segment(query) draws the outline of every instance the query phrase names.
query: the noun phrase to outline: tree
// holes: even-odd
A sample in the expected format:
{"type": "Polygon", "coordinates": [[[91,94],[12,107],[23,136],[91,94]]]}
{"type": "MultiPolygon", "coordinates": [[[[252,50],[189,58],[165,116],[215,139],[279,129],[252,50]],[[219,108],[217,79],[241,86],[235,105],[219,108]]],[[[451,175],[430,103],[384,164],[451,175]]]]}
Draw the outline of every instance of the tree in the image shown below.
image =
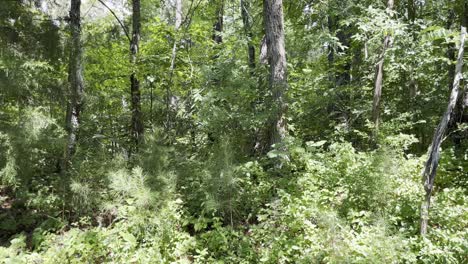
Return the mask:
{"type": "Polygon", "coordinates": [[[212,38],[215,43],[218,44],[222,43],[223,39],[221,33],[223,32],[224,22],[224,0],[220,0],[218,4],[217,3],[216,11],[215,16],[216,14],[216,20],[214,24],[213,25],[213,34],[212,38]]]}
{"type": "Polygon", "coordinates": [[[80,14],[81,0],[71,0],[70,13],[69,11],[70,19],[70,29],[71,33],[69,67],[69,83],[70,87],[66,118],[66,129],[68,134],[63,163],[62,168],[62,172],[67,172],[71,158],[75,151],[78,137],[78,132],[80,125],[80,115],[82,111],[84,91],[83,71],[82,62],[83,52],[81,42],[81,19],[80,14]]]}
{"type": "MultiPolygon", "coordinates": [[[[415,43],[417,40],[416,28],[415,22],[417,14],[416,11],[416,7],[415,0],[408,0],[406,8],[408,16],[408,21],[410,25],[410,30],[412,37],[412,39],[415,43]]],[[[418,89],[418,84],[416,79],[415,81],[415,74],[413,71],[414,65],[411,66],[410,77],[410,83],[409,81],[410,89],[410,100],[414,101],[419,92],[418,89]]],[[[412,105],[414,103],[412,102],[411,102],[412,105]]]]}
{"type": "MultiPolygon", "coordinates": [[[[383,77],[385,54],[387,50],[392,44],[392,38],[390,33],[387,33],[383,40],[382,49],[378,62],[376,66],[376,70],[373,101],[372,112],[372,119],[374,123],[376,132],[378,131],[380,119],[380,107],[382,90],[383,82],[383,77]]],[[[394,5],[394,0],[388,0],[387,5],[387,11],[392,18],[392,14],[394,5]]]]}
{"type": "MultiPolygon", "coordinates": [[[[171,61],[170,68],[170,73],[168,85],[166,87],[166,123],[165,128],[166,126],[166,131],[170,131],[172,127],[171,112],[171,99],[172,97],[170,88],[173,83],[173,79],[174,71],[176,66],[177,48],[177,35],[174,39],[172,51],[171,61]]],[[[182,0],[175,0],[174,14],[175,16],[175,31],[178,32],[182,23],[182,13],[183,15],[182,6],[182,0]]]]}
{"type": "Polygon", "coordinates": [[[435,178],[440,157],[440,147],[447,132],[447,128],[458,99],[459,98],[460,82],[462,78],[462,71],[463,63],[464,47],[466,32],[466,28],[462,26],[461,30],[460,41],[460,45],[458,53],[457,61],[451,94],[449,100],[447,108],[434,134],[434,135],[428,157],[423,174],[424,188],[426,193],[425,200],[421,207],[421,211],[420,234],[424,236],[427,232],[428,221],[429,217],[429,211],[431,196],[433,190],[435,178]]]}
{"type": "Polygon", "coordinates": [[[256,66],[255,61],[255,48],[252,42],[253,35],[252,30],[252,16],[250,13],[250,0],[241,0],[240,4],[241,6],[241,13],[243,24],[245,34],[248,39],[247,38],[248,58],[248,63],[252,73],[256,66]]]}
{"type": "MultiPolygon", "coordinates": [[[[468,89],[462,89],[459,95],[459,99],[455,108],[452,120],[449,123],[448,127],[450,129],[458,130],[451,134],[451,137],[457,149],[460,149],[461,145],[461,141],[467,136],[463,132],[457,129],[458,124],[461,123],[468,122],[468,113],[465,113],[465,109],[467,109],[468,105],[468,89]]],[[[468,28],[468,2],[461,0],[459,8],[460,12],[458,12],[460,17],[460,25],[463,27],[468,28]]],[[[447,53],[449,61],[451,62],[455,61],[455,47],[451,44],[447,53]]],[[[455,72],[455,65],[452,63],[450,63],[449,68],[449,80],[453,80],[455,72]]],[[[452,83],[450,83],[448,88],[452,88],[452,83]]]]}
{"type": "Polygon", "coordinates": [[[266,41],[268,61],[270,69],[269,76],[269,87],[272,94],[271,110],[271,114],[268,121],[269,141],[270,145],[281,143],[287,134],[287,123],[286,114],[288,105],[286,93],[288,89],[287,76],[287,66],[285,46],[284,35],[283,5],[282,0],[264,0],[264,21],[266,41]]]}
{"type": "Polygon", "coordinates": [[[131,93],[131,109],[132,113],[131,128],[131,133],[136,149],[141,142],[143,138],[144,130],[143,118],[141,110],[141,99],[140,84],[137,76],[136,67],[138,54],[139,50],[140,36],[141,21],[140,20],[140,0],[132,0],[132,36],[130,44],[131,61],[133,69],[130,78],[131,85],[130,89],[131,93]]]}

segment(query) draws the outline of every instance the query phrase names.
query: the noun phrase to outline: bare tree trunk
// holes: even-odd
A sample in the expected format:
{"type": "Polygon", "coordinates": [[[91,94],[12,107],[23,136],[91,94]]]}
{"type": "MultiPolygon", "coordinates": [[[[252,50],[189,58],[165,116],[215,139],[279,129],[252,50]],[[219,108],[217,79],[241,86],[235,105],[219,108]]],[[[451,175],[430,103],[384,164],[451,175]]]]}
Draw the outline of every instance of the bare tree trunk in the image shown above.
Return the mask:
{"type": "Polygon", "coordinates": [[[458,53],[456,69],[451,93],[447,108],[440,123],[437,128],[434,135],[428,157],[423,174],[424,188],[426,193],[425,200],[422,204],[421,209],[421,216],[420,233],[423,237],[427,232],[429,213],[430,201],[437,169],[440,156],[440,147],[447,130],[448,125],[450,120],[459,96],[459,91],[460,81],[462,78],[463,56],[464,52],[464,47],[466,32],[466,28],[462,26],[461,30],[460,45],[458,53]]]}
{"type": "MultiPolygon", "coordinates": [[[[468,91],[465,89],[463,89],[463,83],[459,95],[459,99],[455,107],[452,119],[449,122],[448,129],[454,129],[455,131],[450,136],[454,144],[456,152],[463,151],[462,144],[461,144],[463,139],[466,138],[466,132],[458,130],[458,124],[461,123],[468,122],[468,116],[465,112],[465,109],[468,105],[468,91]]],[[[461,12],[459,13],[461,26],[467,28],[468,26],[468,2],[461,0],[461,12]]],[[[455,44],[449,44],[448,52],[447,53],[450,62],[456,61],[455,54],[456,49],[455,44]]],[[[452,63],[449,66],[449,80],[453,80],[455,73],[455,65],[452,63]]],[[[450,26],[453,22],[451,18],[455,16],[455,11],[451,10],[452,15],[448,19],[448,24],[447,26],[450,30],[450,26]]],[[[453,84],[449,83],[449,88],[451,88],[453,84]]]]}
{"type": "Polygon", "coordinates": [[[270,70],[269,86],[273,96],[271,106],[272,114],[269,121],[269,128],[268,130],[270,135],[269,142],[270,145],[281,143],[287,134],[287,121],[286,117],[287,107],[288,107],[286,93],[288,88],[287,77],[287,66],[284,36],[284,28],[283,7],[282,0],[264,0],[264,17],[266,40],[268,59],[270,70]]]}
{"type": "Polygon", "coordinates": [[[83,105],[84,87],[82,63],[83,52],[81,42],[81,21],[80,14],[81,0],[71,0],[70,15],[71,43],[71,47],[69,63],[69,75],[68,77],[70,85],[70,95],[67,108],[66,123],[66,129],[68,133],[67,144],[65,150],[62,171],[63,174],[68,170],[72,157],[75,152],[80,124],[80,116],[83,105]]]}
{"type": "Polygon", "coordinates": [[[243,23],[244,29],[246,36],[248,39],[248,45],[247,43],[248,51],[248,62],[250,69],[251,67],[251,71],[252,75],[254,70],[256,66],[255,61],[255,48],[252,42],[253,35],[252,30],[252,21],[250,13],[249,15],[250,9],[250,4],[251,6],[250,0],[241,0],[241,12],[243,23]]]}
{"type": "MultiPolygon", "coordinates": [[[[377,132],[379,128],[380,116],[380,107],[381,97],[383,82],[383,75],[385,55],[386,51],[390,46],[392,42],[392,37],[388,32],[384,39],[382,47],[382,51],[379,57],[379,60],[376,66],[376,73],[374,91],[372,111],[372,117],[375,127],[375,132],[377,132]]],[[[394,0],[388,0],[387,5],[387,11],[392,12],[394,4],[394,0]]]]}
{"type": "MultiPolygon", "coordinates": [[[[169,81],[166,87],[166,123],[165,128],[168,133],[172,128],[172,121],[171,100],[172,96],[171,91],[171,87],[173,83],[173,76],[176,64],[175,63],[177,55],[177,41],[178,43],[177,36],[174,39],[172,51],[170,70],[170,74],[169,81]]],[[[175,0],[175,30],[178,31],[182,23],[182,13],[183,15],[182,6],[182,0],[175,0]]]]}
{"type": "MultiPolygon", "coordinates": [[[[465,80],[464,79],[465,84],[464,95],[463,93],[462,102],[462,112],[461,110],[462,120],[465,116],[465,122],[468,122],[468,113],[465,113],[465,110],[468,109],[468,82],[465,80]]],[[[463,10],[462,21],[462,26],[466,28],[468,28],[468,1],[465,1],[463,10]]]]}
{"type": "Polygon", "coordinates": [[[131,85],[130,89],[131,93],[131,109],[132,113],[131,130],[131,134],[135,144],[136,150],[143,139],[144,127],[142,118],[141,105],[141,100],[140,83],[138,79],[136,71],[137,63],[137,57],[139,52],[140,30],[141,26],[140,17],[140,0],[132,0],[132,37],[130,45],[131,61],[133,69],[130,78],[131,85]]]}

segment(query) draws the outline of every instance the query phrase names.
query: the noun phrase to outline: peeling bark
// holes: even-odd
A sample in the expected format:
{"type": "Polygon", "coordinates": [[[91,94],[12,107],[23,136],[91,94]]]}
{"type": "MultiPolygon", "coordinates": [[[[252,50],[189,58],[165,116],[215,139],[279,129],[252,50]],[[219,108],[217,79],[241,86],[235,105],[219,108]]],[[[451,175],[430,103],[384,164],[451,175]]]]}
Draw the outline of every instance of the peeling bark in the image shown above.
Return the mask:
{"type": "Polygon", "coordinates": [[[423,236],[427,234],[431,196],[432,193],[440,155],[440,147],[446,134],[448,125],[459,97],[460,83],[462,76],[463,59],[464,51],[464,46],[466,34],[466,27],[461,27],[460,45],[458,53],[454,79],[452,85],[452,89],[447,108],[435,132],[423,174],[424,188],[426,193],[425,200],[422,204],[421,211],[420,234],[423,236]]]}
{"type": "Polygon", "coordinates": [[[259,60],[260,64],[264,64],[264,65],[268,64],[268,58],[267,49],[266,36],[263,36],[263,37],[260,44],[260,51],[259,60]]]}
{"type": "MultiPolygon", "coordinates": [[[[459,98],[455,107],[452,119],[449,122],[448,129],[455,130],[450,136],[454,144],[456,152],[463,151],[462,146],[462,141],[466,136],[466,132],[458,130],[458,124],[467,122],[468,118],[468,113],[465,112],[465,110],[468,105],[468,91],[464,89],[462,84],[461,90],[459,94],[459,98]]],[[[461,2],[461,12],[459,13],[461,26],[467,28],[468,26],[468,2],[464,1],[466,3],[461,2]]],[[[455,54],[456,49],[455,44],[450,44],[447,53],[448,58],[450,62],[456,61],[455,54]]],[[[449,66],[449,80],[453,80],[455,73],[455,66],[452,62],[449,66]]],[[[448,29],[450,29],[449,24],[453,24],[453,19],[455,12],[454,10],[451,10],[452,16],[448,18],[448,29]]],[[[453,84],[449,83],[450,90],[453,84]]]]}

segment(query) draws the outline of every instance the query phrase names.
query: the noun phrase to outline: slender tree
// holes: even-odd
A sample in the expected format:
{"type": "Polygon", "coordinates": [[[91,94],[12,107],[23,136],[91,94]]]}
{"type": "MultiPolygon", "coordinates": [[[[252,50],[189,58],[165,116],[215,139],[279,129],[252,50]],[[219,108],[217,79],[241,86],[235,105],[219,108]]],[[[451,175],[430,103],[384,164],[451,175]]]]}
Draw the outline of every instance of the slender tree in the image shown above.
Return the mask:
{"type": "Polygon", "coordinates": [[[133,68],[130,78],[131,106],[132,115],[131,126],[131,134],[134,141],[136,148],[142,140],[144,132],[144,127],[142,114],[141,109],[141,99],[140,84],[137,76],[136,69],[137,57],[139,52],[140,32],[141,25],[140,16],[140,0],[132,0],[132,37],[130,43],[130,50],[131,56],[130,60],[133,68]]]}
{"type": "MultiPolygon", "coordinates": [[[[375,131],[377,132],[379,127],[380,117],[380,108],[381,98],[383,83],[383,77],[384,65],[385,55],[387,50],[390,46],[392,42],[392,38],[390,33],[387,33],[383,41],[382,50],[378,62],[376,66],[376,70],[373,101],[372,112],[372,117],[375,127],[375,131]]],[[[388,0],[387,5],[387,11],[392,17],[392,11],[394,7],[394,0],[388,0]]]]}
{"type": "MultiPolygon", "coordinates": [[[[406,6],[408,17],[408,21],[410,25],[410,31],[412,38],[412,39],[416,44],[417,40],[416,27],[415,22],[417,14],[416,13],[416,7],[415,0],[408,0],[407,2],[407,6],[406,6]]],[[[417,68],[413,65],[412,65],[409,78],[409,83],[411,104],[413,105],[414,100],[416,100],[416,96],[417,96],[419,92],[418,89],[418,83],[415,77],[414,69],[417,68]]]]}
{"type": "MultiPolygon", "coordinates": [[[[213,25],[213,31],[212,38],[213,42],[219,46],[223,41],[222,35],[224,27],[224,0],[215,1],[216,5],[215,16],[215,21],[213,25]]],[[[210,130],[207,134],[208,139],[211,144],[215,142],[217,138],[217,134],[210,130]]],[[[217,51],[213,57],[212,55],[213,67],[212,69],[215,73],[217,70],[216,61],[219,57],[218,53],[217,51]]],[[[221,80],[218,76],[214,75],[212,79],[212,82],[215,87],[221,85],[221,80]]]]}
{"type": "Polygon", "coordinates": [[[218,6],[217,4],[216,13],[216,20],[214,24],[213,25],[213,34],[212,38],[215,43],[219,44],[223,41],[221,33],[223,32],[224,22],[224,0],[220,0],[218,6]]]}
{"type": "Polygon", "coordinates": [[[70,90],[69,91],[69,98],[67,107],[66,122],[66,128],[68,135],[66,148],[65,148],[62,172],[67,172],[72,157],[75,152],[80,124],[80,115],[83,107],[84,87],[82,62],[83,52],[81,42],[81,19],[80,14],[81,0],[71,0],[70,13],[69,11],[71,36],[70,47],[69,70],[69,75],[68,77],[70,90]]]}
{"type": "Polygon", "coordinates": [[[252,18],[250,12],[250,0],[242,0],[240,1],[241,9],[241,13],[243,24],[245,34],[248,39],[247,40],[248,59],[248,63],[252,73],[256,66],[255,61],[255,48],[252,41],[253,36],[252,29],[252,18]]]}
{"type": "MultiPolygon", "coordinates": [[[[171,107],[171,97],[172,99],[171,89],[170,89],[173,83],[173,76],[176,65],[177,49],[177,41],[178,43],[177,36],[174,39],[172,51],[169,82],[166,88],[166,126],[165,124],[166,131],[170,131],[172,127],[172,122],[171,118],[172,114],[171,107]]],[[[174,12],[175,14],[175,22],[174,26],[176,31],[179,31],[180,27],[182,23],[182,13],[183,15],[182,6],[182,0],[175,0],[174,12]]]]}
{"type": "Polygon", "coordinates": [[[272,95],[272,102],[271,107],[272,113],[268,124],[269,138],[269,144],[271,145],[281,143],[287,134],[287,123],[286,114],[288,105],[287,102],[287,95],[286,93],[288,89],[287,74],[287,66],[285,46],[284,35],[284,29],[283,6],[282,0],[264,0],[264,20],[268,61],[270,69],[269,85],[272,95]]]}
{"type": "Polygon", "coordinates": [[[424,236],[427,232],[429,216],[429,211],[431,198],[440,155],[440,147],[446,134],[448,125],[459,97],[460,83],[462,76],[463,59],[464,51],[464,46],[466,34],[466,27],[461,27],[460,45],[457,58],[457,63],[453,82],[452,89],[447,108],[434,134],[428,157],[423,174],[424,188],[426,193],[425,200],[422,205],[421,208],[420,234],[424,236]]]}

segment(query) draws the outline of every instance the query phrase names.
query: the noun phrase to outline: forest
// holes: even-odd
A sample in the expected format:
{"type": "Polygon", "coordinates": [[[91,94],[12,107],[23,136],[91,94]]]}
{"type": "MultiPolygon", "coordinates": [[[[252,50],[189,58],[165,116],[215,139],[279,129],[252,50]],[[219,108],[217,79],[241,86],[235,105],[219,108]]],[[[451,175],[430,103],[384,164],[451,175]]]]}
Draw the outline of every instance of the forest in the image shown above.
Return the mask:
{"type": "Polygon", "coordinates": [[[468,0],[0,0],[0,264],[68,263],[272,263],[468,263],[468,23],[468,0]]]}

